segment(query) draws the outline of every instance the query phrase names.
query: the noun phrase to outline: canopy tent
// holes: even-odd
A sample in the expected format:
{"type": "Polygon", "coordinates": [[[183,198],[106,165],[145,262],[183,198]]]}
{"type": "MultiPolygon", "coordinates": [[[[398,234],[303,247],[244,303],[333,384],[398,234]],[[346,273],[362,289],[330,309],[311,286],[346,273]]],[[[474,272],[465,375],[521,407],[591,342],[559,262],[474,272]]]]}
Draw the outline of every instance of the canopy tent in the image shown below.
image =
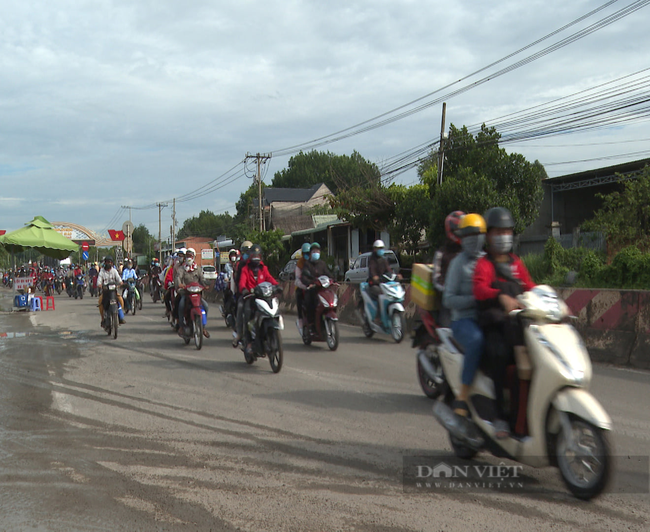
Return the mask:
{"type": "Polygon", "coordinates": [[[36,216],[33,220],[28,223],[22,228],[6,234],[0,237],[0,242],[6,249],[12,253],[18,253],[32,247],[44,255],[57,259],[62,259],[67,258],[70,254],[79,250],[79,246],[64,236],[57,232],[49,222],[41,216],[36,216]]]}

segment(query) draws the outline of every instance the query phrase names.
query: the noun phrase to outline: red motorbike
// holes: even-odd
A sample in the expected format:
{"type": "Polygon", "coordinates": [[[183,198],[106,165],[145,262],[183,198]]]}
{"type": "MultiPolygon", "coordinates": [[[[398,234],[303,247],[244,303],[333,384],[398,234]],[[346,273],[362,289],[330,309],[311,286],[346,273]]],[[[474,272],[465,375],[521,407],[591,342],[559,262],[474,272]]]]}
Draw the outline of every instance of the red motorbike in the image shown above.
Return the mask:
{"type": "Polygon", "coordinates": [[[337,349],[339,342],[338,319],[337,315],[338,297],[336,289],[339,285],[327,276],[321,276],[316,280],[315,285],[317,304],[315,312],[315,323],[308,323],[308,317],[307,309],[303,306],[304,325],[302,331],[299,331],[305,345],[309,345],[313,342],[325,341],[332,352],[337,349]]]}
{"type": "Polygon", "coordinates": [[[184,314],[184,321],[181,316],[181,323],[177,333],[184,339],[186,345],[189,344],[193,337],[197,351],[201,349],[204,335],[203,330],[207,320],[207,316],[202,304],[202,294],[204,287],[198,283],[192,283],[186,286],[187,293],[184,314]]]}

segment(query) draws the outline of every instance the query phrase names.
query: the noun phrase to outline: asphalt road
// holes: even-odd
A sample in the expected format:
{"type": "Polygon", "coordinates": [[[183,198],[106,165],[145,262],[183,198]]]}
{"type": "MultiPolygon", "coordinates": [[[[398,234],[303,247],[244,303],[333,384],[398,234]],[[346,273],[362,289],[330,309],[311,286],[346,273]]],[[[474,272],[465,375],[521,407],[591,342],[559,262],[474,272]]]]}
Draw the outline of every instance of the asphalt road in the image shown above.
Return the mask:
{"type": "MultiPolygon", "coordinates": [[[[0,358],[0,530],[185,530],[314,531],[553,530],[650,530],[650,496],[646,493],[619,493],[647,485],[630,456],[650,454],[650,373],[596,366],[592,389],[614,420],[613,442],[618,459],[616,489],[587,504],[572,498],[562,483],[557,470],[524,468],[525,479],[536,489],[520,493],[454,491],[414,493],[402,488],[402,458],[409,454],[444,455],[450,451],[448,440],[431,415],[431,402],[420,392],[415,373],[415,356],[407,341],[397,346],[387,337],[366,339],[359,328],[342,325],[340,349],[332,354],[323,343],[304,347],[289,317],[284,335],[285,361],[281,373],[273,374],[266,359],[246,366],[241,352],[230,347],[231,338],[213,304],[208,322],[212,336],[200,351],[183,343],[162,319],[163,307],[146,298],[143,312],[128,318],[116,341],[101,331],[94,299],[76,301],[58,295],[54,312],[0,314],[0,358]]],[[[500,460],[480,454],[478,461],[497,465],[500,460]]],[[[6,308],[9,291],[0,290],[6,308]]]]}

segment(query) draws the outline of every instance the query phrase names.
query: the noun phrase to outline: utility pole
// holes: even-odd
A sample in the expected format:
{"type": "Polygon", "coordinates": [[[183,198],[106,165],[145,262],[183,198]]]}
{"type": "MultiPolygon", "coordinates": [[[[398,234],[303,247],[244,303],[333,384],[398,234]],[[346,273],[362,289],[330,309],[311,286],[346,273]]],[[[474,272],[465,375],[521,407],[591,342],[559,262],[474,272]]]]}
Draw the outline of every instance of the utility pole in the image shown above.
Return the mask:
{"type": "Polygon", "coordinates": [[[258,153],[254,156],[246,154],[246,162],[249,159],[256,159],[257,165],[257,170],[256,179],[258,186],[258,201],[259,223],[259,231],[262,232],[266,230],[265,225],[264,215],[262,203],[262,185],[261,170],[262,164],[268,160],[273,156],[270,154],[260,154],[258,153]]]}
{"type": "Polygon", "coordinates": [[[156,205],[158,206],[159,212],[159,236],[158,240],[159,248],[159,259],[161,265],[162,263],[162,253],[161,232],[161,214],[162,208],[166,207],[169,205],[166,203],[157,203],[156,205]]]}
{"type": "Polygon", "coordinates": [[[175,198],[173,198],[173,202],[172,221],[172,227],[171,231],[172,241],[172,249],[176,249],[176,232],[175,234],[176,226],[175,205],[175,198]]]}
{"type": "Polygon", "coordinates": [[[438,168],[438,185],[442,184],[443,175],[444,155],[445,133],[446,102],[443,102],[442,112],[441,127],[440,140],[438,168]]]}

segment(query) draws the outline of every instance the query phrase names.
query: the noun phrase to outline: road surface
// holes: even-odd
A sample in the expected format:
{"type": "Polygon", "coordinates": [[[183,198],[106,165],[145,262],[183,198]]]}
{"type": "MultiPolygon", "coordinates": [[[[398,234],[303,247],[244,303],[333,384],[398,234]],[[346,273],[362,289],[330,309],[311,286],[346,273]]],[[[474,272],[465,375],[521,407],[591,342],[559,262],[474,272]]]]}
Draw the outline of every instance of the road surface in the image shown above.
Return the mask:
{"type": "MultiPolygon", "coordinates": [[[[562,483],[557,470],[524,468],[523,475],[537,489],[520,493],[458,491],[413,493],[402,486],[402,462],[404,455],[450,453],[448,439],[431,415],[431,403],[421,392],[416,379],[414,353],[407,341],[397,346],[387,337],[366,339],[358,328],[342,325],[340,349],[332,354],[323,343],[304,347],[289,316],[284,334],[285,360],[281,373],[274,375],[265,359],[247,367],[240,352],[230,346],[231,338],[213,304],[207,326],[212,333],[201,351],[184,345],[162,318],[163,306],[145,298],[143,312],[128,317],[115,341],[100,329],[95,299],[74,300],[57,295],[55,312],[0,314],[0,369],[0,530],[111,531],[118,530],[377,531],[570,530],[574,531],[650,530],[650,499],[647,493],[608,493],[587,504],[572,498],[562,483]]],[[[627,456],[648,455],[650,447],[650,373],[597,365],[591,388],[615,421],[613,439],[620,485],[634,491],[648,483],[627,456]]],[[[500,460],[480,454],[479,463],[498,464],[500,460]]],[[[1,290],[3,306],[9,305],[9,291],[1,290]]]]}

